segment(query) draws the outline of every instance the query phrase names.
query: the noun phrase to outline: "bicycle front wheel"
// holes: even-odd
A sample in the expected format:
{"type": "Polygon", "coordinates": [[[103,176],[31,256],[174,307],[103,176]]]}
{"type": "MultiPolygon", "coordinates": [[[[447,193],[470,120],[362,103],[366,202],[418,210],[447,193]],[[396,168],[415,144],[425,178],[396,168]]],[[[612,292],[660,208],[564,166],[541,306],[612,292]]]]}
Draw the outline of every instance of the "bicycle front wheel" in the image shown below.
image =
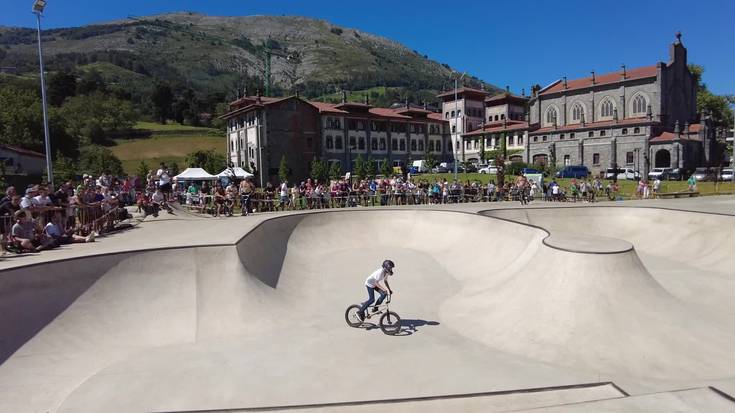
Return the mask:
{"type": "Polygon", "coordinates": [[[394,335],[398,333],[401,329],[401,320],[399,315],[394,312],[389,311],[384,314],[380,317],[379,324],[381,329],[385,334],[390,335],[394,335]]]}
{"type": "Polygon", "coordinates": [[[355,304],[348,307],[345,313],[345,320],[350,327],[359,327],[363,322],[358,315],[360,310],[361,306],[355,304]]]}

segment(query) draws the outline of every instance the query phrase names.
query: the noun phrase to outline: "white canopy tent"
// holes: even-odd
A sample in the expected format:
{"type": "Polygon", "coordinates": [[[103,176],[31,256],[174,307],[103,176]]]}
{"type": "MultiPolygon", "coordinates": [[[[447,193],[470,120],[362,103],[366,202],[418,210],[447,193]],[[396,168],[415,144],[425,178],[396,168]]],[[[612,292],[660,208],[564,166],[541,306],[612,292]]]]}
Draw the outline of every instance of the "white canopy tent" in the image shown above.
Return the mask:
{"type": "Polygon", "coordinates": [[[187,181],[191,181],[216,180],[217,176],[212,175],[208,173],[208,172],[201,168],[186,168],[183,172],[173,178],[178,182],[187,181]]]}
{"type": "Polygon", "coordinates": [[[217,175],[217,177],[222,178],[226,177],[229,178],[233,177],[233,173],[236,178],[241,179],[251,177],[255,176],[254,175],[246,171],[240,167],[235,167],[231,168],[227,168],[217,175]]]}

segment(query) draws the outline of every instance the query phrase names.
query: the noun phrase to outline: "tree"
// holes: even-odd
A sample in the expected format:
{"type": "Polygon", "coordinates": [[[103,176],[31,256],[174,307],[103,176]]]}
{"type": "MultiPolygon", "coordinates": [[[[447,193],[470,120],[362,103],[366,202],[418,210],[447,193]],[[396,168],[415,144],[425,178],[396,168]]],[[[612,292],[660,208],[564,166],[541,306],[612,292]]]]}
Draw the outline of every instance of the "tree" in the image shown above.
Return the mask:
{"type": "Polygon", "coordinates": [[[290,174],[285,154],[281,156],[278,173],[280,181],[281,182],[285,182],[287,181],[290,174]]]}
{"type": "Polygon", "coordinates": [[[149,166],[145,161],[141,160],[137,167],[135,175],[143,181],[145,181],[150,170],[149,166]]]}
{"type": "Polygon", "coordinates": [[[78,165],[78,171],[82,171],[86,173],[90,173],[96,176],[100,175],[104,172],[113,175],[124,175],[121,161],[112,153],[110,149],[96,145],[89,145],[81,149],[78,165]]]}
{"type": "Polygon", "coordinates": [[[130,102],[103,95],[102,93],[97,92],[90,95],[85,95],[68,98],[60,110],[60,115],[65,120],[66,130],[69,134],[79,140],[82,145],[89,144],[102,144],[106,142],[112,133],[123,130],[132,129],[137,119],[137,115],[130,102]]]}
{"type": "Polygon", "coordinates": [[[359,180],[362,180],[366,178],[367,174],[367,165],[363,158],[361,154],[359,154],[355,160],[355,168],[354,172],[356,176],[359,180]]]}
{"type": "Polygon", "coordinates": [[[316,159],[314,159],[311,164],[311,177],[316,180],[320,182],[326,182],[329,177],[329,172],[327,164],[323,161],[316,159]]]}
{"type": "Polygon", "coordinates": [[[53,165],[53,169],[54,181],[58,183],[63,182],[74,179],[76,174],[76,166],[72,160],[59,152],[57,152],[54,161],[53,165]]]}
{"type": "Polygon", "coordinates": [[[329,177],[332,179],[338,179],[342,177],[342,168],[339,162],[334,162],[329,169],[329,177]]]}
{"type": "Polygon", "coordinates": [[[697,111],[701,113],[705,112],[710,114],[715,127],[720,127],[730,129],[733,124],[733,114],[730,105],[735,103],[735,96],[723,95],[715,95],[708,90],[707,86],[702,80],[705,69],[701,65],[689,64],[689,70],[693,75],[697,84],[697,111]]]}
{"type": "Polygon", "coordinates": [[[392,175],[393,174],[393,170],[390,163],[388,159],[387,158],[382,161],[381,166],[381,173],[384,177],[388,177],[392,175]]]}
{"type": "Polygon", "coordinates": [[[376,162],[371,158],[369,158],[367,162],[365,167],[366,171],[366,176],[370,179],[374,179],[377,174],[378,174],[378,170],[376,162]]]}
{"type": "Polygon", "coordinates": [[[77,85],[77,80],[75,75],[65,72],[58,72],[50,77],[48,87],[48,98],[50,104],[54,106],[61,106],[66,98],[71,97],[76,95],[77,85]]]}
{"type": "Polygon", "coordinates": [[[189,167],[196,167],[205,169],[208,173],[217,173],[223,169],[226,165],[225,155],[219,153],[214,150],[200,150],[191,153],[186,156],[185,161],[189,167]]]}
{"type": "Polygon", "coordinates": [[[180,171],[180,169],[177,162],[173,162],[171,165],[170,170],[170,176],[175,176],[179,175],[180,171]]]}
{"type": "Polygon", "coordinates": [[[172,110],[172,105],[174,101],[174,95],[170,86],[164,83],[157,83],[151,96],[151,101],[153,104],[156,118],[158,119],[160,123],[165,124],[167,119],[170,117],[172,110]]]}

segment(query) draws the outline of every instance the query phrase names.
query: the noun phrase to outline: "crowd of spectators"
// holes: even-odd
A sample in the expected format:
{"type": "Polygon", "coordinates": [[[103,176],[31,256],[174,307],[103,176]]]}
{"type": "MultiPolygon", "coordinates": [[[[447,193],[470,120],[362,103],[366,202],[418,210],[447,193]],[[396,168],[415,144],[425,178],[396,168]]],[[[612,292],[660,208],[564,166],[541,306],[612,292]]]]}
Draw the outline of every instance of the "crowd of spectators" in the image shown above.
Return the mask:
{"type": "Polygon", "coordinates": [[[238,212],[243,215],[256,212],[371,206],[405,205],[516,201],[526,204],[534,200],[550,202],[594,202],[602,197],[612,200],[620,198],[618,183],[610,180],[606,185],[599,179],[573,179],[563,187],[555,180],[539,183],[520,175],[500,186],[492,180],[486,184],[469,180],[462,182],[445,179],[425,179],[396,175],[391,177],[371,179],[334,179],[326,182],[310,179],[294,184],[284,181],[277,185],[269,183],[258,189],[250,178],[241,181],[189,182],[185,185],[174,185],[174,197],[196,212],[218,216],[231,216],[238,212]]]}
{"type": "Polygon", "coordinates": [[[20,252],[35,252],[58,247],[64,244],[93,242],[97,236],[113,229],[116,223],[128,218],[128,213],[123,207],[131,203],[134,198],[134,178],[118,178],[104,173],[97,178],[84,174],[79,182],[69,181],[63,182],[56,188],[44,185],[31,185],[21,190],[11,186],[6,188],[4,197],[0,200],[0,230],[2,237],[0,244],[4,251],[20,252]]]}

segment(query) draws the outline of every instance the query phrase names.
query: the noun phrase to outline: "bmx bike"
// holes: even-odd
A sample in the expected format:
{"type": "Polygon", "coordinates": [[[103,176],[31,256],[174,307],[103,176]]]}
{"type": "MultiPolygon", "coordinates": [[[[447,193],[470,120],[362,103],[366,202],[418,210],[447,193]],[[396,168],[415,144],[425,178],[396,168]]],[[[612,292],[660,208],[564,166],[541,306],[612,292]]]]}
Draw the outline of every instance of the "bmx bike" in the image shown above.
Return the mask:
{"type": "Polygon", "coordinates": [[[348,307],[345,312],[345,319],[348,325],[355,328],[362,326],[366,320],[379,316],[378,324],[382,332],[388,335],[394,335],[401,331],[401,320],[399,315],[388,308],[391,300],[391,295],[389,294],[385,302],[378,306],[369,306],[366,310],[365,320],[362,320],[358,315],[361,305],[359,304],[354,304],[348,307]]]}

